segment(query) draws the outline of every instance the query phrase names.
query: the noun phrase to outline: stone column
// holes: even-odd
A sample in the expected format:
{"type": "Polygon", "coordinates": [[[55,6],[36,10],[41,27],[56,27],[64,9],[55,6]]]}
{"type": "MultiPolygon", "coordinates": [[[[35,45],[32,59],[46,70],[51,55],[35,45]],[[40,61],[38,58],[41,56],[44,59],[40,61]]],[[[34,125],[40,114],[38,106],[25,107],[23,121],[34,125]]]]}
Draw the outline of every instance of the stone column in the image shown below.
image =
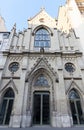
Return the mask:
{"type": "Polygon", "coordinates": [[[26,127],[26,113],[27,101],[28,88],[28,82],[26,82],[24,88],[24,92],[23,103],[22,116],[21,127],[26,127]]]}
{"type": "Polygon", "coordinates": [[[15,95],[14,105],[13,109],[13,113],[12,118],[10,122],[11,122],[10,125],[12,127],[21,127],[22,125],[22,121],[23,115],[25,115],[24,111],[25,107],[23,107],[24,103],[24,99],[26,95],[25,94],[25,89],[27,89],[25,85],[25,79],[27,64],[27,60],[28,60],[27,56],[24,56],[23,59],[21,66],[22,68],[20,74],[20,78],[17,83],[16,86],[18,90],[18,94],[15,95]]]}
{"type": "Polygon", "coordinates": [[[53,106],[54,104],[52,114],[52,123],[51,123],[53,127],[57,127],[57,89],[59,85],[59,84],[56,80],[55,78],[54,85],[54,101],[53,106]]]}
{"type": "Polygon", "coordinates": [[[31,116],[30,111],[27,110],[28,105],[27,107],[28,102],[28,98],[29,92],[28,91],[29,83],[27,81],[25,84],[24,96],[23,103],[23,110],[22,114],[23,112],[22,119],[21,127],[25,127],[23,128],[28,127],[32,126],[31,125],[31,116]]]}
{"type": "Polygon", "coordinates": [[[18,91],[18,94],[15,95],[14,105],[13,110],[12,118],[10,122],[10,127],[21,127],[21,122],[22,124],[21,120],[22,116],[23,112],[22,114],[23,105],[24,91],[25,75],[25,71],[23,69],[21,73],[21,78],[17,87],[18,91]]]}
{"type": "Polygon", "coordinates": [[[68,112],[67,100],[65,92],[65,89],[63,75],[63,70],[61,69],[59,69],[59,86],[57,86],[57,92],[56,90],[57,94],[57,127],[70,127],[70,118],[68,112]]]}

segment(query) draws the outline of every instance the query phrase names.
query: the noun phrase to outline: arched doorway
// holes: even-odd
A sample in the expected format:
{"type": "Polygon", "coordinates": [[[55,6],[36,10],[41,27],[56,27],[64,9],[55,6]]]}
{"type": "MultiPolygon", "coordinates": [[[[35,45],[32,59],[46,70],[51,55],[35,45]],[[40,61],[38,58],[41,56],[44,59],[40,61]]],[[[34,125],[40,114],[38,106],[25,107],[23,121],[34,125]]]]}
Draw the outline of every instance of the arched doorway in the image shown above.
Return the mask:
{"type": "Polygon", "coordinates": [[[36,79],[34,85],[34,87],[38,89],[38,91],[35,90],[33,94],[33,124],[36,125],[46,125],[50,124],[50,95],[49,91],[47,91],[46,87],[47,88],[49,88],[48,80],[47,79],[44,75],[45,74],[40,74],[36,79]],[[46,89],[44,92],[43,89],[43,88],[46,89]]]}
{"type": "Polygon", "coordinates": [[[73,120],[73,124],[84,124],[84,118],[81,106],[80,96],[79,95],[75,89],[72,89],[69,94],[69,99],[71,111],[72,116],[73,120]]]}
{"type": "Polygon", "coordinates": [[[0,111],[0,124],[4,125],[8,125],[10,120],[11,113],[13,105],[14,97],[15,96],[13,91],[10,87],[5,93],[3,97],[3,99],[0,111]]]}

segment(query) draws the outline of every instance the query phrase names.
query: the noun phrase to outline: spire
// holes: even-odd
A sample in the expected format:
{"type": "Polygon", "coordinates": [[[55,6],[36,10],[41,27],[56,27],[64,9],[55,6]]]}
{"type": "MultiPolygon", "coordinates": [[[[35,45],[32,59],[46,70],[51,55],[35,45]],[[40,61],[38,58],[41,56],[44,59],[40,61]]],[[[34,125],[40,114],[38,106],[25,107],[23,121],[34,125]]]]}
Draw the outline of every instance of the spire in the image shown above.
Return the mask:
{"type": "Polygon", "coordinates": [[[13,29],[16,29],[16,22],[13,27],[13,29]]]}
{"type": "Polygon", "coordinates": [[[12,28],[11,31],[11,33],[12,31],[14,35],[16,32],[16,23],[15,23],[12,28]]]}
{"type": "Polygon", "coordinates": [[[5,22],[3,17],[2,17],[0,13],[0,32],[7,32],[7,30],[5,26],[5,22]]]}

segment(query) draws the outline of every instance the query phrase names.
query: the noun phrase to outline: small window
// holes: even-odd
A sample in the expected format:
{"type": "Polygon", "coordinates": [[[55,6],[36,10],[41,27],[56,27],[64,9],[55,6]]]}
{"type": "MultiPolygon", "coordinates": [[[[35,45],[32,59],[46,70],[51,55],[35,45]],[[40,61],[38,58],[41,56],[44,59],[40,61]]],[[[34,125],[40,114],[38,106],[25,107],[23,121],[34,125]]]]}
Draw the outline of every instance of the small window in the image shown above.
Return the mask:
{"type": "Polygon", "coordinates": [[[2,42],[0,40],[0,46],[2,42]]]}
{"type": "Polygon", "coordinates": [[[75,71],[75,67],[74,64],[70,63],[66,63],[65,66],[65,70],[68,72],[74,72],[75,71]]]}
{"type": "Polygon", "coordinates": [[[49,47],[50,45],[50,35],[48,31],[46,29],[42,28],[38,30],[37,30],[35,34],[35,38],[34,45],[36,47],[49,47]]]}
{"type": "Polygon", "coordinates": [[[0,41],[0,48],[1,50],[2,42],[2,41],[0,41]]]}
{"type": "Polygon", "coordinates": [[[9,70],[12,72],[16,72],[19,68],[19,63],[18,62],[14,62],[9,65],[9,70]]]}
{"type": "Polygon", "coordinates": [[[8,39],[9,37],[9,33],[4,33],[3,36],[4,39],[8,39]]]}
{"type": "Polygon", "coordinates": [[[49,86],[48,83],[47,79],[46,78],[42,73],[37,79],[34,85],[37,86],[49,86]]]}

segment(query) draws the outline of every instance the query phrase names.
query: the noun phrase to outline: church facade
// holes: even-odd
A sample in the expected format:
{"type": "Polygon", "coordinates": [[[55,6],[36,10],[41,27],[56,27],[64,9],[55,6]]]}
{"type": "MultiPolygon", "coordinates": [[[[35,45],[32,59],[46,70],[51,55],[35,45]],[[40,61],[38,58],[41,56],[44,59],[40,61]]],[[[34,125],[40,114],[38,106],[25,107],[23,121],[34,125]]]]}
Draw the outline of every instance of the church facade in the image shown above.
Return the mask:
{"type": "Polygon", "coordinates": [[[46,125],[54,127],[70,127],[84,124],[84,64],[83,53],[81,50],[80,39],[76,35],[74,30],[70,28],[69,33],[60,31],[57,27],[57,20],[53,19],[52,17],[48,15],[45,9],[41,9],[41,10],[37,15],[32,18],[28,20],[28,28],[21,32],[16,33],[16,25],[14,25],[10,33],[6,31],[0,32],[0,91],[0,126],[15,127],[30,127],[38,125],[42,126],[46,125]]]}

